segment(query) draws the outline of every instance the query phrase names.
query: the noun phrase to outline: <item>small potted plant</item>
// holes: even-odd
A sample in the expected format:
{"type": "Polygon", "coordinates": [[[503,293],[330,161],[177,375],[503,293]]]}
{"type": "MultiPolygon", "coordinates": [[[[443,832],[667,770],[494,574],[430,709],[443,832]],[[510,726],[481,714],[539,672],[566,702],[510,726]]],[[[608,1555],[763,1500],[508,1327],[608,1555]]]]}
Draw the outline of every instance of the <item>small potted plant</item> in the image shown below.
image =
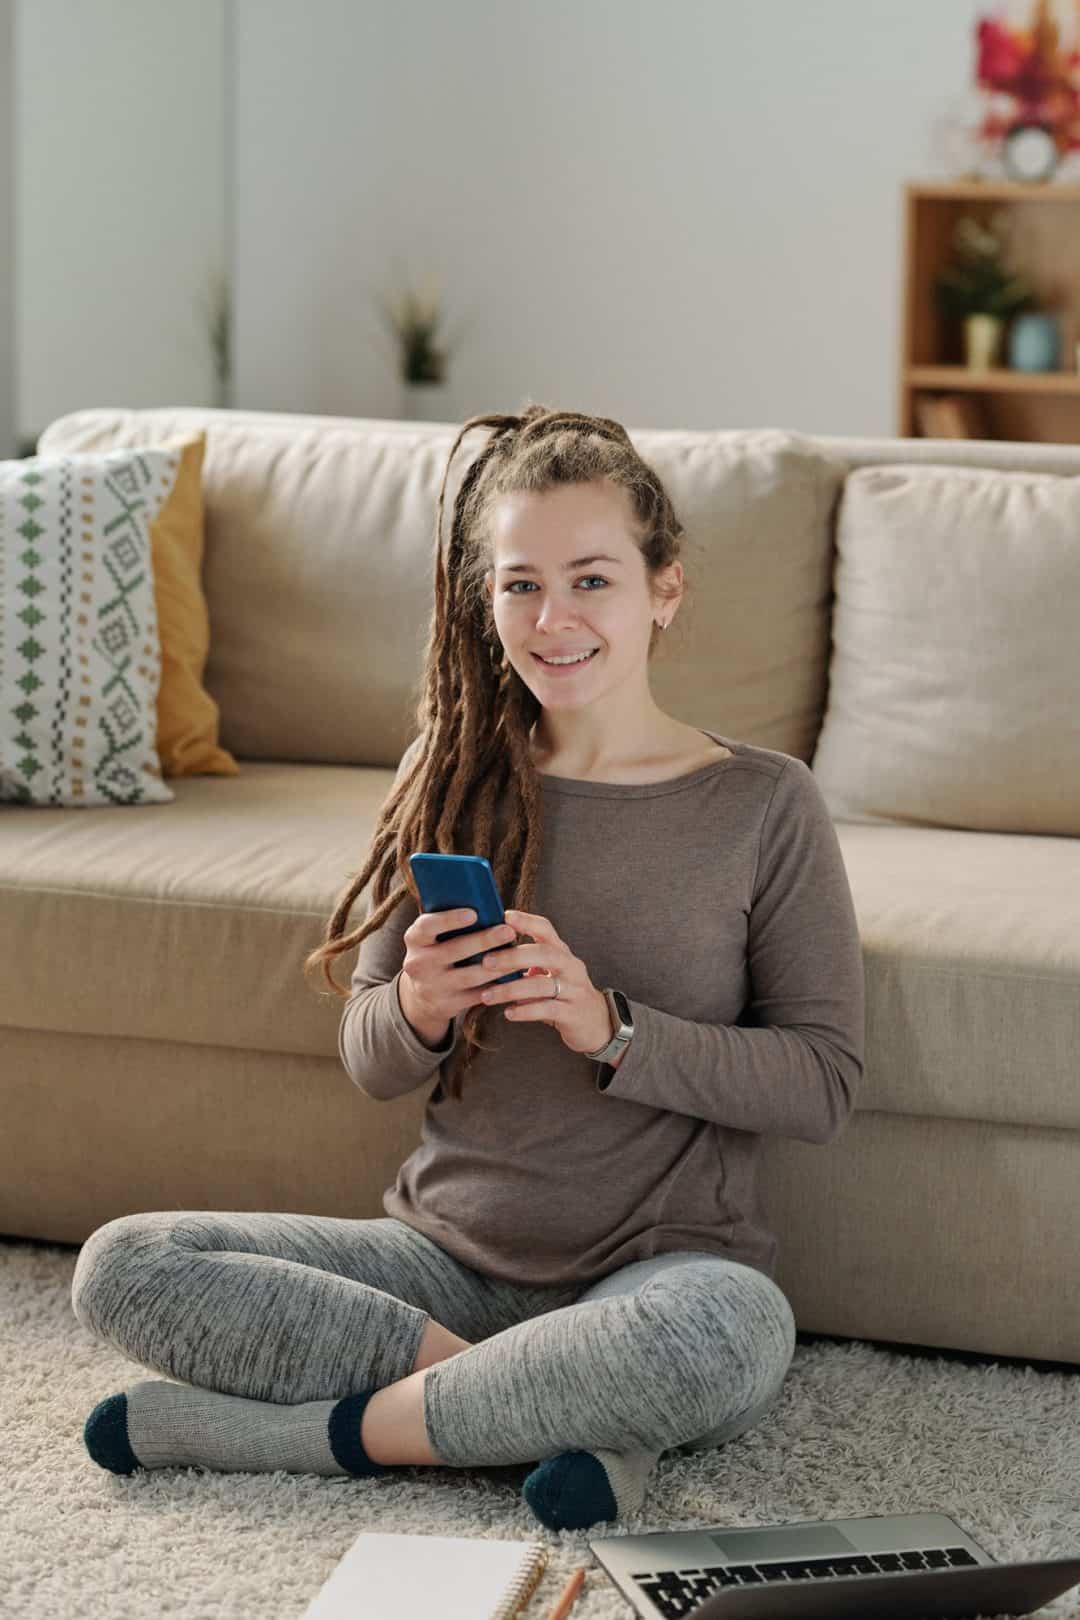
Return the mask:
{"type": "Polygon", "coordinates": [[[939,273],[933,285],[937,311],[947,318],[963,320],[965,360],[968,367],[982,369],[995,365],[999,357],[1005,322],[1012,315],[1034,305],[1034,291],[1028,279],[1004,264],[1003,220],[997,215],[986,225],[966,214],[958,221],[953,239],[960,260],[939,273]]]}
{"type": "Polygon", "coordinates": [[[450,347],[436,340],[441,317],[437,284],[434,277],[428,277],[426,284],[419,290],[407,285],[404,292],[392,300],[380,296],[378,301],[385,320],[397,340],[398,360],[404,391],[405,414],[408,418],[433,421],[448,421],[448,387],[446,371],[450,347]]]}
{"type": "Polygon", "coordinates": [[[206,291],[200,302],[200,310],[209,342],[214,378],[214,404],[216,408],[229,408],[231,380],[231,300],[228,279],[220,269],[214,269],[208,274],[206,291]]]}

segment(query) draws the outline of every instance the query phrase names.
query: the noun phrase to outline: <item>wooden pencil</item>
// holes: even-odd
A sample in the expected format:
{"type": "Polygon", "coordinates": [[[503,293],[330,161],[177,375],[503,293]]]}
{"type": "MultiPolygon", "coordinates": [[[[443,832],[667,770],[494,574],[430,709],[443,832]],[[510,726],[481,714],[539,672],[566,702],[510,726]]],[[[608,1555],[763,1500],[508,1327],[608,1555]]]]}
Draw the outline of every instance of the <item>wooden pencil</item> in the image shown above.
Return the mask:
{"type": "Polygon", "coordinates": [[[577,1568],[573,1572],[546,1620],[564,1620],[582,1587],[587,1572],[585,1568],[577,1568]]]}

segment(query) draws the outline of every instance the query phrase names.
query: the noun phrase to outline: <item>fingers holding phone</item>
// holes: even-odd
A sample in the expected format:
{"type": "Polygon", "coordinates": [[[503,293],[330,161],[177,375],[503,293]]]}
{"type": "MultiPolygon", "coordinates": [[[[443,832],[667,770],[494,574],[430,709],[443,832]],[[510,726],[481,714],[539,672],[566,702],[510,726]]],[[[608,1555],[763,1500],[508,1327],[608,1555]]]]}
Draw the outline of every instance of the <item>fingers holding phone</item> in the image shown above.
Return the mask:
{"type": "Polygon", "coordinates": [[[469,932],[467,951],[462,937],[439,941],[437,936],[451,929],[468,929],[476,920],[475,910],[463,909],[421,913],[402,936],[406,951],[401,973],[417,1005],[432,1024],[440,1020],[444,1026],[459,1013],[475,1005],[483,1005],[479,992],[497,976],[479,960],[471,965],[461,965],[463,958],[513,944],[518,935],[510,925],[504,924],[469,932]]]}

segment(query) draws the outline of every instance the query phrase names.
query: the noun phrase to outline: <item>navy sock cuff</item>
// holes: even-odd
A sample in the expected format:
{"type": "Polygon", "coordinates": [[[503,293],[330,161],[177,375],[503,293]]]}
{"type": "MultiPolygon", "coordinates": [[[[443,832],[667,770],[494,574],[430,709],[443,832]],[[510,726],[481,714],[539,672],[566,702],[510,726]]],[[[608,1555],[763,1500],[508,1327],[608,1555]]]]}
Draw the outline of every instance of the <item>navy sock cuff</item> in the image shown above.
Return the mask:
{"type": "Polygon", "coordinates": [[[391,1466],[374,1461],[367,1456],[361,1441],[361,1425],[364,1409],[377,1390],[372,1389],[340,1399],[330,1413],[328,1424],[328,1441],[335,1460],[350,1473],[358,1477],[381,1475],[391,1471],[391,1466]]]}

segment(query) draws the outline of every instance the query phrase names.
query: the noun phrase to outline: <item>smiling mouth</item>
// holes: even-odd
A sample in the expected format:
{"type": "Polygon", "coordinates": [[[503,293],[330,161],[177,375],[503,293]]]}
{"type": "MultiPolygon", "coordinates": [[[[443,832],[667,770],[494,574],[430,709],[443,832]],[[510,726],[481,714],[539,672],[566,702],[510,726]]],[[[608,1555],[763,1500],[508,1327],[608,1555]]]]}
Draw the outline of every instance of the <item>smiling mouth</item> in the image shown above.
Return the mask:
{"type": "Polygon", "coordinates": [[[530,654],[542,667],[558,672],[564,670],[569,670],[583,668],[598,654],[600,649],[596,648],[588,657],[578,659],[571,663],[565,663],[553,664],[546,662],[542,656],[535,653],[530,654]]]}

